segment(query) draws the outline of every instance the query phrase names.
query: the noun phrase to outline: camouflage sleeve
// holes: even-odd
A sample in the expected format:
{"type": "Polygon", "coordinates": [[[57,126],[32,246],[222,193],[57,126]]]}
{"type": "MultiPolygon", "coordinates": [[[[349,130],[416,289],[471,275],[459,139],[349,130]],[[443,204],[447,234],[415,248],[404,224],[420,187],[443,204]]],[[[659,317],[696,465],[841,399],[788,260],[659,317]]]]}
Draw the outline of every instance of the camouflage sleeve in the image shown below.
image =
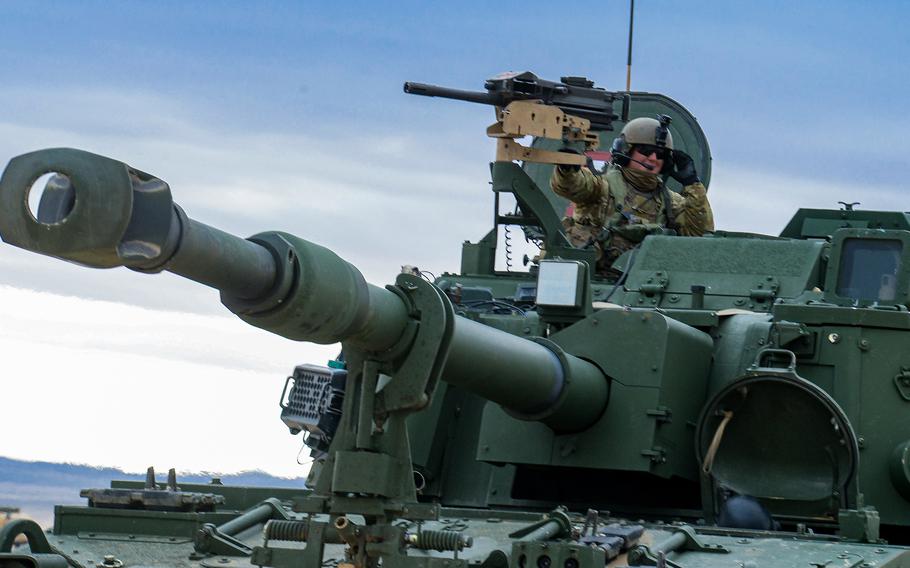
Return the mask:
{"type": "Polygon", "coordinates": [[[577,204],[586,205],[596,204],[609,194],[608,184],[605,178],[593,174],[588,168],[584,167],[576,171],[563,171],[557,166],[553,171],[550,182],[551,189],[557,194],[568,199],[577,204]]]}
{"type": "Polygon", "coordinates": [[[698,182],[685,187],[681,193],[670,192],[673,210],[676,216],[676,220],[681,236],[699,236],[714,230],[713,214],[706,193],[706,189],[702,183],[698,182]]]}

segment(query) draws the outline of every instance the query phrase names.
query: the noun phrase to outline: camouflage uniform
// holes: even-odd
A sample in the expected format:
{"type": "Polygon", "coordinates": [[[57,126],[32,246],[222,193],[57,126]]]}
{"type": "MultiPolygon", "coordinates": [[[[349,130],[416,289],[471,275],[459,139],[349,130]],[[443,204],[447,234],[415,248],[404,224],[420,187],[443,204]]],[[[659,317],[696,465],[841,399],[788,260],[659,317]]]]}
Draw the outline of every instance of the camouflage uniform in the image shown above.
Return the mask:
{"type": "Polygon", "coordinates": [[[670,191],[660,181],[655,189],[639,190],[629,180],[636,173],[626,171],[621,167],[612,164],[602,176],[594,175],[587,167],[574,171],[555,168],[551,180],[551,187],[554,192],[574,202],[575,208],[573,215],[562,220],[567,234],[574,246],[583,247],[593,244],[598,253],[597,272],[602,275],[611,275],[611,264],[624,252],[634,247],[649,234],[659,233],[665,228],[671,229],[684,236],[699,236],[714,229],[713,216],[703,183],[696,182],[686,186],[681,193],[670,191]]]}

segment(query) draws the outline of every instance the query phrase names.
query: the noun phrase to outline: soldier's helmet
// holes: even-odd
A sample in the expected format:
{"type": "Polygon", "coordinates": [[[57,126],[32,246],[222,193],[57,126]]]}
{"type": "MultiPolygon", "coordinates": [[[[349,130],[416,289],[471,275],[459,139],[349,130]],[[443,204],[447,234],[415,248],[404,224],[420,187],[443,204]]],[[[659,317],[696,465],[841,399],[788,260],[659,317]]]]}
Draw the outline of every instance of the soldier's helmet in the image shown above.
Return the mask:
{"type": "MultiPolygon", "coordinates": [[[[666,127],[657,119],[645,117],[639,117],[628,122],[624,127],[618,137],[614,139],[611,151],[613,155],[612,161],[618,165],[625,166],[629,163],[629,157],[635,145],[647,145],[660,147],[670,151],[674,149],[672,135],[666,127]]],[[[669,167],[671,161],[665,158],[665,169],[669,167]]]]}
{"type": "Polygon", "coordinates": [[[662,147],[673,150],[673,142],[672,135],[655,118],[640,117],[632,120],[627,123],[622,130],[620,136],[624,143],[629,147],[640,144],[652,145],[662,147]]]}

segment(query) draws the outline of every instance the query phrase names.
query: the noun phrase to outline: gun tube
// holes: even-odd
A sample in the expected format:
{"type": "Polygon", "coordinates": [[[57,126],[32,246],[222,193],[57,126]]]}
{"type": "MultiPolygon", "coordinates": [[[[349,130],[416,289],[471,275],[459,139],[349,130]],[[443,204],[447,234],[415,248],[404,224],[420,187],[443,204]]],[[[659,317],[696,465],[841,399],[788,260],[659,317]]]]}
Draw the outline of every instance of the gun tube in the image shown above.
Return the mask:
{"type": "Polygon", "coordinates": [[[486,92],[457,89],[415,82],[404,82],[403,89],[405,93],[430,97],[439,97],[496,106],[505,106],[506,102],[501,94],[497,94],[486,92]]]}
{"type": "Polygon", "coordinates": [[[462,387],[485,398],[499,403],[518,419],[539,420],[559,432],[580,431],[592,425],[602,414],[606,406],[608,395],[607,377],[594,364],[563,352],[553,343],[531,341],[473,321],[462,317],[456,317],[455,331],[442,377],[446,382],[462,387]]]}
{"type": "MultiPolygon", "coordinates": [[[[180,230],[176,249],[167,261],[167,270],[197,282],[220,290],[225,294],[242,298],[258,298],[270,291],[276,278],[275,259],[267,249],[250,241],[235,237],[218,229],[179,214],[180,210],[175,207],[173,224],[180,230]]],[[[143,272],[143,265],[129,267],[143,272]]]]}
{"type": "MultiPolygon", "coordinates": [[[[125,266],[145,273],[166,270],[220,290],[224,304],[247,323],[290,339],[320,343],[342,342],[358,349],[380,352],[398,345],[409,322],[408,307],[397,293],[366,283],[360,271],[326,248],[286,233],[266,232],[245,240],[189,218],[172,202],[167,184],[113,160],[74,150],[47,150],[13,159],[0,180],[0,236],[9,243],[25,249],[95,267],[125,266]],[[45,171],[61,171],[73,180],[72,211],[64,218],[41,223],[27,211],[28,187],[45,171]],[[160,192],[153,199],[136,190],[137,184],[160,192]],[[114,227],[99,242],[96,227],[114,227]],[[79,245],[90,241],[93,248],[89,251],[79,245]],[[92,176],[103,169],[108,174],[92,176]]],[[[593,424],[605,410],[608,391],[606,376],[593,364],[565,353],[553,344],[524,339],[457,316],[451,346],[442,378],[504,406],[519,419],[540,420],[559,432],[579,431],[593,424]]],[[[38,218],[48,220],[39,210],[38,218]]]]}

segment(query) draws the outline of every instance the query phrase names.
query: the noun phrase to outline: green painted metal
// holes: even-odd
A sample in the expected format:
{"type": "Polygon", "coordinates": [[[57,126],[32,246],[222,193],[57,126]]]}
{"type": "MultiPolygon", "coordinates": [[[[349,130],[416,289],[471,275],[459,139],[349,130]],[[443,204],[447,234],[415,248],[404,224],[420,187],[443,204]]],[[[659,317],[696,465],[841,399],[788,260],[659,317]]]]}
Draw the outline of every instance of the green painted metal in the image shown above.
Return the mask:
{"type": "Polygon", "coordinates": [[[845,228],[903,230],[910,230],[910,217],[907,213],[901,212],[870,211],[862,210],[846,210],[800,209],[788,223],[781,233],[781,237],[797,239],[816,238],[830,238],[839,229],[845,228]]]}
{"type": "Polygon", "coordinates": [[[33,521],[26,519],[16,519],[4,525],[0,530],[0,553],[7,553],[11,552],[17,536],[22,535],[26,537],[31,552],[36,553],[52,553],[51,548],[44,533],[39,525],[33,521]]]}
{"type": "MultiPolygon", "coordinates": [[[[546,189],[549,166],[494,163],[490,170],[495,201],[509,193],[519,205],[514,215],[495,214],[494,228],[476,243],[464,243],[460,273],[445,273],[434,283],[406,273],[384,288],[366,283],[359,270],[329,249],[285,232],[262,232],[245,240],[194,220],[172,201],[169,184],[120,162],[78,150],[51,149],[13,158],[0,179],[0,237],[9,244],[88,266],[154,272],[166,270],[220,290],[223,304],[251,325],[294,340],[342,344],[344,357],[332,364],[347,371],[341,417],[327,453],[317,454],[308,489],[280,490],[197,485],[182,490],[224,495],[225,502],[206,512],[171,511],[138,499],[113,506],[57,507],[55,519],[53,562],[78,553],[95,564],[200,566],[296,566],[341,561],[357,567],[452,568],[481,564],[488,568],[600,568],[605,562],[706,567],[735,565],[908,566],[907,549],[877,542],[881,538],[910,543],[910,334],[910,217],[898,212],[799,210],[780,236],[720,232],[702,237],[651,236],[618,263],[628,272],[619,282],[588,275],[593,251],[570,246],[559,221],[565,204],[546,189]],[[495,271],[497,229],[505,223],[521,226],[547,250],[547,261],[572,263],[579,281],[556,283],[581,305],[537,306],[539,262],[524,273],[495,271]],[[723,520],[731,489],[755,497],[782,527],[697,527],[723,520]],[[30,183],[47,172],[58,172],[35,217],[26,207],[30,183]],[[610,542],[605,526],[628,530],[641,518],[641,542],[610,542]],[[552,515],[539,517],[558,506],[569,507],[556,532],[552,515]]],[[[676,113],[674,138],[710,172],[710,151],[695,118],[667,97],[633,92],[633,117],[667,109],[676,113]]],[[[142,484],[116,482],[115,489],[144,491],[142,484]]]]}
{"type": "MultiPolygon", "coordinates": [[[[284,488],[253,486],[246,486],[224,485],[219,483],[197,484],[180,482],[181,491],[191,492],[210,493],[225,497],[223,508],[229,510],[245,510],[269,498],[276,498],[283,501],[289,501],[311,492],[305,488],[284,488]]],[[[142,490],[145,485],[140,481],[112,480],[110,488],[142,490]]]]}

